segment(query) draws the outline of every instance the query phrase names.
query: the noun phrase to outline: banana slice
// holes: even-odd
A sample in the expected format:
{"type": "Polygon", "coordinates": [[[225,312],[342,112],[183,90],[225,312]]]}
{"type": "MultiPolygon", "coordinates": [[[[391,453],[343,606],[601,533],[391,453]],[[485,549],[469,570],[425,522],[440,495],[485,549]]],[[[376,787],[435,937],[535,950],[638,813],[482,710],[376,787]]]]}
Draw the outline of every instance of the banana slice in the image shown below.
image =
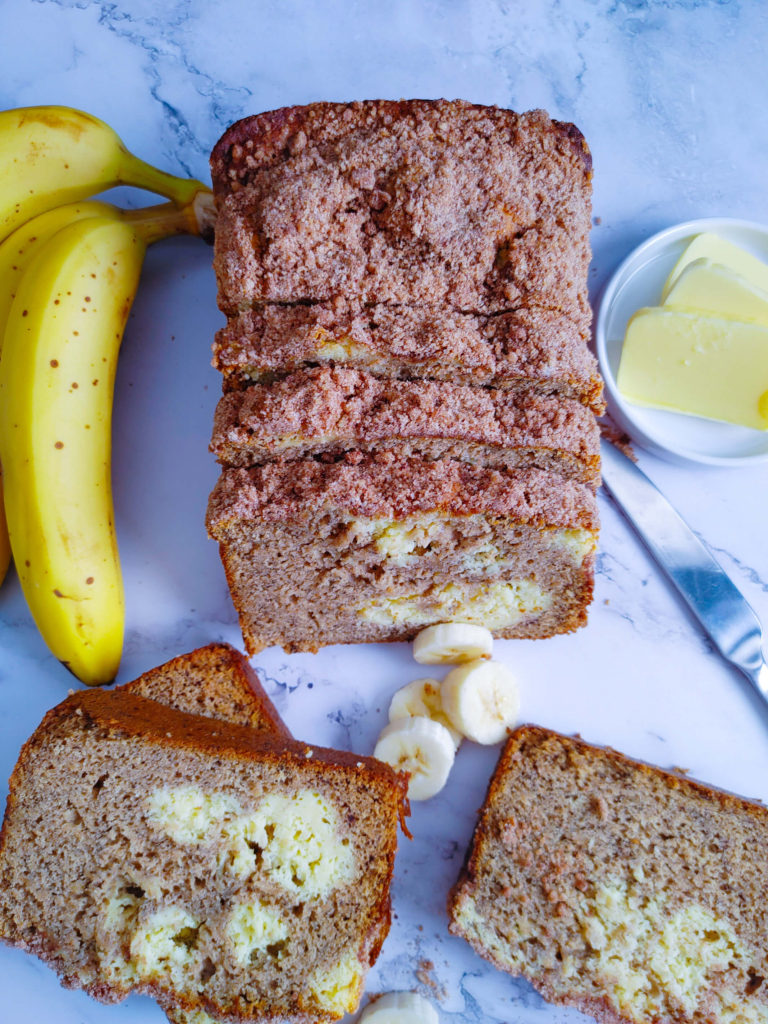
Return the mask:
{"type": "Polygon", "coordinates": [[[464,736],[453,727],[443,710],[441,696],[441,685],[438,680],[430,678],[416,679],[395,692],[389,707],[389,722],[420,716],[426,717],[444,726],[451,735],[457,750],[464,736]]]}
{"type": "Polygon", "coordinates": [[[374,750],[374,757],[389,764],[397,770],[409,772],[408,798],[414,800],[425,800],[440,791],[446,782],[455,757],[454,740],[446,727],[423,715],[396,720],[382,730],[374,750]]]}
{"type": "Polygon", "coordinates": [[[520,705],[518,685],[513,675],[505,665],[495,661],[476,660],[451,670],[442,682],[441,691],[443,709],[454,727],[460,730],[467,738],[481,744],[493,744],[505,739],[508,728],[516,723],[520,705]]]}
{"type": "Polygon", "coordinates": [[[413,643],[413,657],[421,664],[458,664],[481,658],[490,658],[492,653],[493,637],[491,631],[482,626],[464,623],[445,623],[428,627],[418,634],[413,643]]]}
{"type": "Polygon", "coordinates": [[[439,1018],[436,1010],[428,1000],[414,992],[392,992],[382,996],[365,1007],[359,1019],[359,1024],[439,1024],[439,1018]]]}

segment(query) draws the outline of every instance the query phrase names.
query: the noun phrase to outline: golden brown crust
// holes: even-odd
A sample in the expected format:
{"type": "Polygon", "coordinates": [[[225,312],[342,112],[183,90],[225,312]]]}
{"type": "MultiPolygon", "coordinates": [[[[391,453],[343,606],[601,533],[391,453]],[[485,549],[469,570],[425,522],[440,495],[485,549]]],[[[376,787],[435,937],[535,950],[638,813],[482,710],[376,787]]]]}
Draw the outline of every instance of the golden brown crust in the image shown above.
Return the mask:
{"type": "Polygon", "coordinates": [[[283,765],[301,765],[317,775],[351,770],[367,779],[367,784],[401,794],[404,801],[407,788],[406,778],[375,758],[308,745],[265,730],[256,730],[248,726],[227,724],[226,730],[215,720],[165,707],[152,700],[125,691],[91,690],[76,692],[48,712],[35,735],[45,735],[66,727],[73,713],[84,717],[94,724],[116,734],[142,737],[165,748],[181,748],[212,756],[223,753],[245,761],[257,759],[283,765]]]}

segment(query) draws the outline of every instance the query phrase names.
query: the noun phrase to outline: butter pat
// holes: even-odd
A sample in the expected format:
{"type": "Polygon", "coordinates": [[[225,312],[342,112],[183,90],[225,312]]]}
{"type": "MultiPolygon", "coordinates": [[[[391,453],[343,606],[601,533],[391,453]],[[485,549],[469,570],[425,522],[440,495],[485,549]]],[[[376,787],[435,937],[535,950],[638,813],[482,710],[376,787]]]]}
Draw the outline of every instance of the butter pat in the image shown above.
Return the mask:
{"type": "Polygon", "coordinates": [[[744,249],[711,233],[703,233],[694,237],[673,268],[665,284],[661,301],[665,301],[674,284],[688,265],[699,259],[706,259],[722,265],[738,274],[753,286],[763,291],[768,291],[768,265],[744,249]]]}
{"type": "Polygon", "coordinates": [[[664,301],[665,307],[686,309],[760,324],[768,327],[768,292],[755,287],[748,279],[725,266],[706,259],[696,260],[685,267],[664,301]]]}
{"type": "Polygon", "coordinates": [[[656,307],[638,310],[628,324],[617,380],[619,389],[628,400],[644,405],[664,408],[763,430],[768,429],[768,326],[664,308],[656,307]]]}

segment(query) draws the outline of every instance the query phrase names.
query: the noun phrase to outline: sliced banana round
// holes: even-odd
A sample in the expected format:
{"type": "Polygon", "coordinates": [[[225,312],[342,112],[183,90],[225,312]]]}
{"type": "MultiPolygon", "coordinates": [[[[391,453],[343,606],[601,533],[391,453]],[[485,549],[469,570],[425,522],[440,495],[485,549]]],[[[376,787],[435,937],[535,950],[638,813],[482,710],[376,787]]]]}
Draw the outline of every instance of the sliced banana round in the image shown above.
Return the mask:
{"type": "Polygon", "coordinates": [[[447,728],[425,716],[418,716],[395,720],[382,730],[374,750],[374,757],[387,763],[397,770],[409,772],[408,798],[414,800],[425,800],[439,792],[446,782],[455,757],[454,741],[447,728]]]}
{"type": "Polygon", "coordinates": [[[428,627],[418,634],[413,643],[413,657],[421,664],[458,664],[481,658],[490,658],[492,653],[493,639],[492,633],[486,627],[465,623],[444,623],[428,627]]]}
{"type": "Polygon", "coordinates": [[[464,736],[452,726],[442,707],[441,684],[437,679],[424,678],[415,680],[396,691],[392,698],[389,709],[389,721],[392,722],[412,717],[423,716],[437,722],[445,727],[451,735],[457,750],[464,736]]]}
{"type": "Polygon", "coordinates": [[[520,704],[518,685],[514,676],[506,666],[496,661],[476,660],[451,670],[441,684],[441,694],[443,709],[454,727],[458,729],[469,739],[481,744],[494,744],[504,739],[509,728],[516,723],[520,704]]]}
{"type": "Polygon", "coordinates": [[[392,992],[378,998],[364,1009],[359,1019],[359,1024],[439,1024],[439,1017],[433,1005],[425,998],[414,992],[392,992]]]}

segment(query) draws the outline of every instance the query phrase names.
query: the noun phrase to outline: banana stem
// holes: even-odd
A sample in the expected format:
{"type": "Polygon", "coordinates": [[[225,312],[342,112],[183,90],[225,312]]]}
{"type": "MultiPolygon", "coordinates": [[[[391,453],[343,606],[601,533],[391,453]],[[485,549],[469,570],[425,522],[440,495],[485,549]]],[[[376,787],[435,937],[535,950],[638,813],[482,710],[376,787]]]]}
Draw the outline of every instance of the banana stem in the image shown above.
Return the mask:
{"type": "Polygon", "coordinates": [[[213,244],[215,231],[216,209],[213,193],[207,189],[196,194],[192,202],[200,234],[204,241],[213,244]]]}
{"type": "Polygon", "coordinates": [[[118,177],[120,184],[138,187],[167,197],[179,206],[185,206],[192,202],[198,192],[207,190],[207,185],[194,179],[182,178],[172,175],[153,166],[122,147],[125,159],[118,171],[118,177]]]}
{"type": "Polygon", "coordinates": [[[207,242],[212,240],[212,222],[210,214],[213,204],[213,200],[211,192],[203,188],[193,194],[192,200],[179,208],[174,201],[136,209],[122,211],[122,217],[132,225],[145,244],[149,245],[163,238],[180,234],[201,235],[207,242]]]}

